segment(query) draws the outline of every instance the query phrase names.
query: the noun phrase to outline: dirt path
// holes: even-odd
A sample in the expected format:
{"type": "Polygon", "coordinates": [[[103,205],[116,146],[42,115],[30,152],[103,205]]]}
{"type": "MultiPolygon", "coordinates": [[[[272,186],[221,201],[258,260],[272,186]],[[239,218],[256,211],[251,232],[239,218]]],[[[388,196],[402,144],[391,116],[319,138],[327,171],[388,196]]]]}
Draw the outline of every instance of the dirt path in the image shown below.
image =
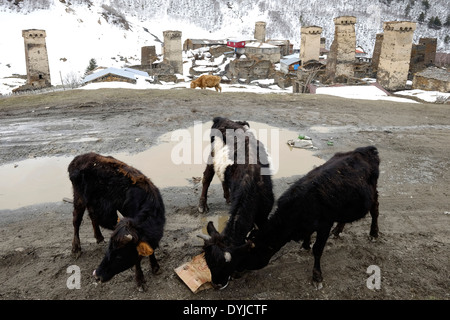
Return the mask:
{"type": "MultiPolygon", "coordinates": [[[[450,113],[448,105],[398,103],[382,101],[349,100],[317,95],[222,93],[207,91],[178,89],[174,90],[121,90],[71,91],[0,99],[0,164],[11,164],[24,159],[47,156],[73,156],[83,152],[94,151],[105,154],[120,152],[138,153],[156,145],[157,137],[168,131],[191,126],[197,121],[209,121],[216,115],[259,122],[304,133],[311,136],[316,147],[315,155],[327,160],[336,152],[371,144],[379,149],[381,159],[379,184],[380,202],[380,238],[375,244],[368,240],[370,217],[346,226],[341,239],[329,239],[322,258],[324,289],[316,290],[311,283],[313,260],[311,252],[300,251],[300,244],[291,242],[275,255],[266,268],[244,274],[242,278],[233,280],[225,291],[206,290],[193,295],[172,270],[200,252],[202,241],[194,236],[205,223],[205,215],[197,213],[196,207],[199,195],[199,185],[162,188],[167,214],[167,222],[161,246],[156,253],[163,271],[160,276],[147,275],[148,292],[141,293],[136,290],[131,270],[122,273],[108,283],[96,285],[91,275],[102,257],[106,244],[96,245],[89,219],[85,218],[81,229],[82,255],[77,261],[71,255],[72,224],[71,205],[62,201],[0,211],[0,299],[264,299],[450,299],[449,265],[450,186],[450,113]],[[77,264],[81,271],[81,288],[72,290],[67,287],[67,267],[77,264]],[[366,282],[370,275],[367,271],[368,266],[377,266],[381,276],[380,290],[369,290],[366,282]],[[332,139],[334,146],[326,145],[332,139]]],[[[210,211],[206,216],[225,215],[228,209],[218,185],[212,185],[209,198],[210,211]]],[[[292,176],[274,180],[274,191],[277,198],[298,176],[292,171],[292,176]]],[[[149,271],[149,263],[143,263],[144,273],[149,271]]]]}

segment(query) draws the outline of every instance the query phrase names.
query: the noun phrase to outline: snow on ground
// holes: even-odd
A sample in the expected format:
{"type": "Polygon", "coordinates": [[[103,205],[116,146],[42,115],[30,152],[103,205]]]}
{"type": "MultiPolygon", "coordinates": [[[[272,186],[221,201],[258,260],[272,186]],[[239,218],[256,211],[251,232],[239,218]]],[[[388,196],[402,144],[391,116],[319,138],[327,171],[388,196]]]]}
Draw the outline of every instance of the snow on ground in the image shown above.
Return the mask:
{"type": "MultiPolygon", "coordinates": [[[[324,94],[353,99],[380,100],[387,100],[399,102],[417,103],[419,102],[406,98],[396,97],[387,95],[384,91],[374,86],[349,86],[327,87],[321,87],[316,89],[316,94],[324,94]]],[[[151,84],[143,78],[138,80],[136,85],[123,82],[114,82],[92,83],[79,88],[86,90],[95,90],[105,88],[149,89],[160,89],[162,90],[184,88],[190,88],[190,82],[184,82],[176,83],[170,82],[159,84],[151,84]]],[[[252,81],[253,85],[235,84],[221,84],[222,92],[244,92],[259,93],[263,94],[268,93],[292,93],[292,87],[283,89],[273,83],[273,79],[264,79],[252,81]],[[265,89],[255,84],[258,83],[268,85],[265,89]]],[[[445,93],[433,91],[413,90],[408,90],[395,93],[407,96],[408,95],[413,95],[427,102],[435,102],[438,97],[450,98],[450,93],[445,93]]],[[[202,90],[198,88],[194,90],[202,90]]],[[[215,90],[211,88],[207,90],[215,90]]]]}
{"type": "Polygon", "coordinates": [[[372,85],[367,85],[363,86],[359,85],[360,86],[344,86],[322,87],[318,87],[316,90],[316,94],[324,94],[336,96],[353,99],[379,100],[387,100],[401,102],[413,102],[413,103],[417,102],[407,98],[402,98],[390,96],[385,92],[377,87],[372,85]]]}
{"type": "MultiPolygon", "coordinates": [[[[190,88],[190,82],[182,82],[178,83],[168,82],[162,82],[162,84],[152,84],[148,82],[144,79],[138,80],[136,84],[127,83],[123,82],[107,82],[91,83],[84,86],[80,87],[80,89],[87,90],[94,90],[108,88],[142,89],[158,89],[165,90],[169,89],[190,88]]],[[[264,93],[291,93],[293,88],[282,89],[276,85],[271,85],[266,88],[262,88],[256,85],[225,84],[221,84],[222,92],[241,92],[264,93]]],[[[214,91],[213,87],[205,90],[210,90],[214,91]]],[[[197,90],[203,90],[198,88],[197,90]]]]}
{"type": "Polygon", "coordinates": [[[450,100],[450,93],[446,93],[437,91],[427,91],[415,89],[413,90],[408,90],[400,91],[396,92],[397,95],[408,96],[416,97],[422,100],[429,102],[443,101],[450,100]]]}

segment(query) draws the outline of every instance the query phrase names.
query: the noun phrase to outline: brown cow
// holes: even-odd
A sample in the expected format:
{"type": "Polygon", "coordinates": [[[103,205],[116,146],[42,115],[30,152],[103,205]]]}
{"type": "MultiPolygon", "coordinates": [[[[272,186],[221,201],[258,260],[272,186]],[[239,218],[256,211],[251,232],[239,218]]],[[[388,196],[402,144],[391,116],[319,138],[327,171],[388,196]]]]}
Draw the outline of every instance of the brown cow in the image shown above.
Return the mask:
{"type": "Polygon", "coordinates": [[[220,85],[221,77],[212,75],[203,75],[191,82],[191,88],[194,89],[199,86],[201,89],[205,89],[206,87],[210,88],[214,87],[217,92],[221,92],[221,88],[222,89],[220,85]]]}
{"type": "Polygon", "coordinates": [[[159,189],[140,171],[112,157],[107,157],[94,153],[88,153],[74,157],[67,170],[73,187],[74,201],[73,221],[74,233],[72,244],[72,251],[77,258],[81,252],[79,231],[85,210],[87,209],[94,229],[94,235],[98,243],[104,240],[100,227],[113,230],[104,258],[93,274],[98,281],[105,282],[117,274],[133,266],[135,267],[135,280],[140,291],[145,289],[144,285],[145,279],[141,267],[141,259],[145,256],[149,256],[152,272],[157,275],[160,268],[153,251],[157,248],[162,237],[165,223],[165,208],[159,189]]]}

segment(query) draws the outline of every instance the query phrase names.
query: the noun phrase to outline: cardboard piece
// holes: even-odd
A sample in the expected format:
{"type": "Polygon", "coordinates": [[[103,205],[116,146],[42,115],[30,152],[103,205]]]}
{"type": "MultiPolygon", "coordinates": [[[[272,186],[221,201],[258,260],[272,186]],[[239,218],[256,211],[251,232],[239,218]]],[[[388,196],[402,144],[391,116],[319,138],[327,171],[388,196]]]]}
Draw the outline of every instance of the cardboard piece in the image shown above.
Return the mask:
{"type": "Polygon", "coordinates": [[[194,293],[196,293],[203,290],[212,288],[211,281],[211,274],[206,262],[204,258],[204,253],[194,256],[191,261],[187,262],[176,268],[174,270],[177,274],[190,289],[194,293]]]}

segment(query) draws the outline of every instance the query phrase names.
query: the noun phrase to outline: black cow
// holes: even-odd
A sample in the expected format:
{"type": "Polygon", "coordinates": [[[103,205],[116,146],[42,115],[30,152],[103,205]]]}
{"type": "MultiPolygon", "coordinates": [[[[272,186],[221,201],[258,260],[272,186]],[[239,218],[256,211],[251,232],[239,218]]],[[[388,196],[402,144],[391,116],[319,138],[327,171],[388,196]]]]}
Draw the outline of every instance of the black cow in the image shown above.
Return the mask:
{"type": "Polygon", "coordinates": [[[215,117],[211,129],[211,156],[203,175],[203,187],[199,205],[200,211],[207,210],[207,191],[215,172],[222,182],[225,197],[231,204],[230,217],[224,230],[220,233],[216,231],[212,222],[209,222],[207,228],[209,236],[203,237],[204,242],[205,259],[212,274],[212,282],[216,288],[224,288],[238,263],[239,259],[231,259],[232,256],[237,256],[240,251],[236,249],[244,244],[248,232],[252,230],[255,224],[261,227],[267,222],[267,218],[273,206],[274,201],[268,156],[264,147],[248,129],[248,122],[235,122],[225,118],[215,117]]]}
{"type": "Polygon", "coordinates": [[[323,280],[320,265],[320,258],[334,222],[339,222],[332,232],[337,237],[342,230],[345,224],[362,218],[370,211],[372,219],[370,234],[372,238],[378,238],[378,228],[377,219],[379,214],[378,205],[377,181],[379,176],[379,158],[377,149],[371,146],[356,149],[346,153],[336,153],[332,158],[322,165],[314,169],[291,186],[277,201],[277,209],[270,217],[266,225],[250,234],[250,239],[240,250],[249,250],[243,266],[249,270],[260,269],[267,265],[272,256],[288,242],[292,240],[296,241],[303,240],[303,248],[310,249],[310,238],[313,232],[317,232],[316,240],[313,246],[314,263],[313,272],[313,283],[321,289],[323,280]]]}
{"type": "Polygon", "coordinates": [[[98,226],[113,230],[105,256],[99,266],[94,272],[94,276],[100,281],[105,282],[111,279],[115,275],[135,265],[135,276],[138,287],[141,291],[145,282],[140,263],[143,256],[149,256],[152,272],[157,273],[160,267],[153,252],[158,246],[163,234],[163,229],[165,222],[165,207],[158,188],[143,174],[138,170],[112,157],[107,157],[94,153],[88,153],[74,157],[68,168],[69,176],[73,186],[74,204],[73,218],[74,234],[72,245],[72,252],[78,257],[81,253],[79,234],[79,229],[86,207],[91,219],[97,244],[105,240],[98,226]]]}

